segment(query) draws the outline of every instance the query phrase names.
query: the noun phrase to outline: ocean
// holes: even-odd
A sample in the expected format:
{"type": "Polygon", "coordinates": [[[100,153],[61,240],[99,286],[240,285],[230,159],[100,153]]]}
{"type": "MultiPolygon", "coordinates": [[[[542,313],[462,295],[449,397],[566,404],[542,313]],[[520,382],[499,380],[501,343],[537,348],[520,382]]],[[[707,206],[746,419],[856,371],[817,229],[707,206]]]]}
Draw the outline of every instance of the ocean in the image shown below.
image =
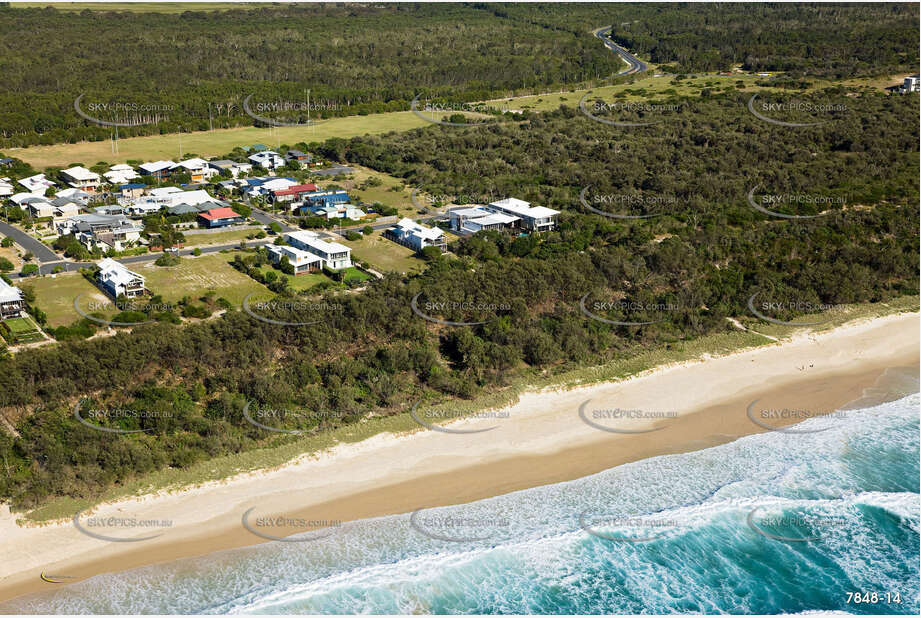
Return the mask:
{"type": "Polygon", "coordinates": [[[464,505],[347,523],[322,538],[305,533],[300,542],[277,542],[103,576],[0,605],[3,613],[268,613],[606,614],[629,613],[713,613],[772,614],[817,611],[918,614],[919,599],[919,394],[876,406],[849,410],[843,415],[809,419],[793,427],[801,433],[767,432],[696,452],[662,456],[619,466],[581,479],[520,491],[464,505]]]}

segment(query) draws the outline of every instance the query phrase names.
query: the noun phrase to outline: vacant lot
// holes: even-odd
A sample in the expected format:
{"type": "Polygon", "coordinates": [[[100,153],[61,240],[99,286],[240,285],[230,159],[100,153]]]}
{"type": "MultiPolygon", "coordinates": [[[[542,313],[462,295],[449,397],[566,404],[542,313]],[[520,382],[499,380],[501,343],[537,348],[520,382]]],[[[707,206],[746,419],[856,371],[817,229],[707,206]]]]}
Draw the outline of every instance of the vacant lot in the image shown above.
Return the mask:
{"type": "Polygon", "coordinates": [[[353,259],[357,259],[367,263],[374,269],[380,272],[396,271],[402,273],[412,273],[421,271],[424,267],[424,261],[414,255],[412,250],[383,237],[380,231],[376,231],[372,234],[364,237],[357,241],[339,240],[344,244],[352,249],[353,259]]]}
{"type": "Polygon", "coordinates": [[[32,278],[21,282],[19,287],[33,287],[36,297],[35,305],[47,314],[49,327],[69,325],[81,319],[74,307],[74,301],[79,297],[79,305],[85,313],[99,313],[109,318],[116,313],[110,299],[101,291],[78,273],[73,272],[32,278]]]}
{"type": "MultiPolygon", "coordinates": [[[[333,137],[348,138],[361,135],[401,131],[432,125],[407,111],[334,118],[310,127],[285,127],[265,128],[247,127],[181,134],[181,150],[185,153],[193,152],[205,158],[225,155],[235,147],[263,143],[275,148],[280,144],[320,142],[333,137]]],[[[143,160],[178,159],[180,151],[180,134],[163,135],[118,139],[118,154],[113,154],[112,141],[86,142],[5,150],[6,155],[23,159],[38,170],[51,166],[65,166],[77,161],[90,166],[97,162],[120,163],[132,159],[143,160]]]]}
{"type": "Polygon", "coordinates": [[[400,212],[400,216],[412,216],[416,215],[416,209],[412,204],[411,196],[413,188],[406,186],[403,180],[387,174],[354,164],[350,164],[356,171],[351,175],[349,180],[331,184],[337,184],[349,191],[350,195],[356,196],[363,202],[371,204],[378,202],[386,206],[397,208],[400,212]],[[378,186],[368,186],[364,189],[357,188],[370,178],[375,178],[381,182],[378,186]]]}
{"type": "Polygon", "coordinates": [[[230,264],[233,258],[233,253],[218,253],[197,257],[182,257],[179,265],[171,267],[160,267],[150,263],[142,265],[133,265],[132,269],[146,278],[146,285],[153,295],[161,295],[166,302],[177,302],[187,295],[195,300],[214,290],[216,298],[223,297],[239,308],[244,297],[251,293],[256,293],[254,299],[267,299],[274,296],[266,287],[244,274],[234,269],[230,264]]]}
{"type": "Polygon", "coordinates": [[[289,288],[296,291],[307,290],[320,283],[329,282],[333,281],[321,271],[314,272],[295,275],[285,275],[281,271],[274,268],[270,265],[266,265],[260,269],[263,274],[273,271],[280,276],[287,276],[289,283],[289,288]]]}
{"type": "Polygon", "coordinates": [[[219,244],[227,244],[244,240],[256,234],[261,230],[253,229],[247,229],[245,230],[230,230],[213,233],[184,233],[185,241],[184,246],[190,247],[219,244]]]}

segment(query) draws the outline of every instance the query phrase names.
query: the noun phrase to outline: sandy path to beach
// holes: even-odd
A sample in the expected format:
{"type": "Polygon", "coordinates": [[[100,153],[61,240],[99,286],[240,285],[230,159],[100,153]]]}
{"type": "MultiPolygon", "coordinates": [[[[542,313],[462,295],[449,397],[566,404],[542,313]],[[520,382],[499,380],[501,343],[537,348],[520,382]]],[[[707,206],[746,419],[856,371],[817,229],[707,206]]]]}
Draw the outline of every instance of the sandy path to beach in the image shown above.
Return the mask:
{"type": "MultiPolygon", "coordinates": [[[[694,450],[730,441],[740,436],[768,431],[750,420],[747,410],[754,400],[753,414],[765,424],[779,426],[802,420],[803,415],[826,413],[870,394],[888,369],[911,368],[916,372],[919,365],[919,316],[916,312],[855,323],[818,335],[800,335],[791,341],[744,352],[662,368],[622,382],[601,384],[562,392],[525,393],[517,404],[488,417],[458,420],[445,427],[461,431],[493,429],[476,433],[448,433],[426,430],[403,436],[379,435],[358,444],[341,446],[319,456],[303,458],[276,471],[248,474],[180,492],[122,501],[97,507],[93,516],[169,520],[171,525],[157,530],[128,528],[112,534],[126,539],[163,533],[155,539],[138,542],[109,542],[81,534],[70,521],[39,527],[19,528],[5,506],[0,514],[0,600],[56,586],[40,580],[40,573],[68,576],[73,582],[93,575],[263,542],[240,524],[244,512],[254,508],[250,520],[276,514],[312,520],[341,521],[408,512],[421,508],[461,503],[526,488],[578,478],[621,464],[657,455],[694,450]],[[797,411],[793,418],[777,419],[757,415],[764,409],[797,411]],[[648,413],[659,418],[604,419],[626,411],[648,413]],[[629,434],[612,432],[594,427],[580,418],[580,406],[590,422],[609,429],[657,431],[629,434]]],[[[298,529],[259,529],[281,537],[298,529]]]]}

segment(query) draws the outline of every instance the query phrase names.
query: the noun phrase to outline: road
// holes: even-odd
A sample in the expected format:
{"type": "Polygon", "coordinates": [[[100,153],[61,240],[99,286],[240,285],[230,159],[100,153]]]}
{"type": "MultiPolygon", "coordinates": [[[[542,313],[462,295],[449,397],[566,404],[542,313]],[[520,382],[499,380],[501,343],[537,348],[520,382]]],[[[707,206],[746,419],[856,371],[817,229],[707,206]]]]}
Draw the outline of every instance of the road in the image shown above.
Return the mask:
{"type": "Polygon", "coordinates": [[[49,247],[18,228],[5,222],[0,222],[0,234],[11,237],[24,251],[32,253],[37,261],[42,262],[52,262],[61,260],[62,258],[53,252],[49,247]]]}
{"type": "Polygon", "coordinates": [[[595,36],[602,40],[603,44],[609,49],[619,55],[630,65],[629,68],[615,75],[615,77],[648,71],[648,65],[634,56],[624,48],[611,41],[607,36],[612,27],[598,29],[594,32],[595,36]]]}

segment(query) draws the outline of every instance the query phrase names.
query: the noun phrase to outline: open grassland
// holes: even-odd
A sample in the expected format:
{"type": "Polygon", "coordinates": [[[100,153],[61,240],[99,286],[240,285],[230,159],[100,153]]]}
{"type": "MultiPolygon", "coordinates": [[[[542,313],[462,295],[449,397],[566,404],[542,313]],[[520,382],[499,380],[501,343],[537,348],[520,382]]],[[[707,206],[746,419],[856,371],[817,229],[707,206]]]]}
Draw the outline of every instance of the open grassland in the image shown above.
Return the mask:
{"type": "Polygon", "coordinates": [[[261,5],[257,3],[220,3],[198,2],[124,3],[90,2],[85,3],[69,2],[11,2],[11,8],[44,8],[51,7],[59,11],[70,12],[78,12],[86,10],[95,11],[107,11],[137,13],[182,13],[188,11],[209,11],[235,9],[248,9],[257,8],[261,5]]]}
{"type": "Polygon", "coordinates": [[[133,265],[132,269],[146,278],[146,287],[155,295],[161,295],[165,302],[174,303],[188,295],[194,301],[212,291],[216,298],[225,298],[237,307],[241,306],[243,299],[251,293],[255,293],[253,300],[266,300],[274,296],[266,287],[231,266],[232,253],[218,253],[195,257],[182,257],[178,266],[166,267],[157,266],[152,262],[141,265],[133,265]]]}
{"type": "Polygon", "coordinates": [[[55,327],[69,325],[81,319],[74,306],[74,301],[79,297],[79,307],[86,313],[99,314],[109,318],[117,313],[111,299],[79,273],[70,272],[54,275],[31,278],[18,284],[22,287],[32,287],[35,292],[35,305],[47,314],[48,326],[55,327]]]}
{"type": "MultiPolygon", "coordinates": [[[[223,244],[227,244],[244,240],[259,233],[259,229],[249,229],[239,230],[234,229],[230,230],[212,233],[194,233],[184,232],[185,239],[184,246],[189,247],[223,244]]],[[[254,239],[253,242],[259,242],[254,239]]]]}
{"type": "Polygon", "coordinates": [[[378,202],[386,206],[397,208],[400,212],[400,216],[413,216],[416,211],[411,201],[412,187],[408,186],[399,178],[358,165],[350,164],[356,171],[346,181],[335,183],[340,185],[352,195],[356,196],[363,202],[371,204],[378,202]],[[357,188],[371,178],[375,178],[381,181],[381,185],[373,186],[367,186],[363,189],[357,188]]]}
{"type": "MultiPolygon", "coordinates": [[[[670,96],[699,96],[704,89],[716,91],[727,89],[739,91],[780,90],[758,86],[756,82],[771,79],[751,74],[709,74],[690,77],[674,83],[676,76],[670,75],[655,76],[651,69],[644,77],[640,77],[631,83],[534,95],[526,95],[492,100],[483,102],[502,110],[516,110],[542,112],[555,110],[562,106],[577,107],[583,96],[590,92],[592,100],[597,97],[607,100],[620,94],[619,100],[634,102],[670,96]]],[[[836,82],[813,78],[806,79],[812,84],[811,91],[838,85],[855,88],[864,87],[882,88],[902,82],[900,77],[880,77],[871,79],[855,79],[836,82]]]]}
{"type": "Polygon", "coordinates": [[[281,144],[320,142],[333,137],[348,138],[368,134],[378,134],[432,125],[407,111],[335,118],[307,127],[302,126],[265,128],[247,127],[209,131],[118,139],[118,154],[114,153],[113,141],[85,142],[4,150],[6,155],[19,158],[38,169],[54,166],[64,166],[78,162],[89,166],[101,161],[112,164],[135,160],[179,159],[181,154],[195,153],[205,158],[224,156],[236,147],[262,143],[274,148],[281,144]]]}
{"type": "Polygon", "coordinates": [[[421,271],[424,267],[424,261],[416,256],[412,250],[382,236],[381,230],[363,237],[356,241],[342,240],[338,241],[351,248],[353,258],[367,263],[375,270],[382,272],[395,271],[401,273],[412,273],[421,271]]]}
{"type": "MultiPolygon", "coordinates": [[[[168,468],[110,489],[97,499],[56,498],[21,516],[24,521],[43,522],[68,518],[75,512],[99,503],[166,490],[172,490],[222,480],[237,474],[275,468],[304,456],[319,453],[336,445],[354,443],[382,433],[404,434],[424,430],[405,411],[391,416],[368,417],[365,421],[318,434],[293,437],[277,437],[265,448],[217,458],[197,463],[185,469],[168,468]]],[[[771,344],[775,341],[754,333],[735,330],[671,343],[669,348],[639,353],[625,351],[623,357],[601,366],[584,368],[555,375],[534,374],[522,378],[502,390],[495,390],[471,400],[451,402],[452,410],[468,410],[471,414],[483,410],[499,408],[516,403],[525,391],[551,388],[568,389],[595,383],[625,379],[656,367],[714,355],[722,355],[771,344]]],[[[898,298],[888,303],[853,305],[834,319],[834,324],[918,310],[919,296],[898,298]]],[[[786,332],[787,336],[811,330],[796,329],[786,332]]]]}

